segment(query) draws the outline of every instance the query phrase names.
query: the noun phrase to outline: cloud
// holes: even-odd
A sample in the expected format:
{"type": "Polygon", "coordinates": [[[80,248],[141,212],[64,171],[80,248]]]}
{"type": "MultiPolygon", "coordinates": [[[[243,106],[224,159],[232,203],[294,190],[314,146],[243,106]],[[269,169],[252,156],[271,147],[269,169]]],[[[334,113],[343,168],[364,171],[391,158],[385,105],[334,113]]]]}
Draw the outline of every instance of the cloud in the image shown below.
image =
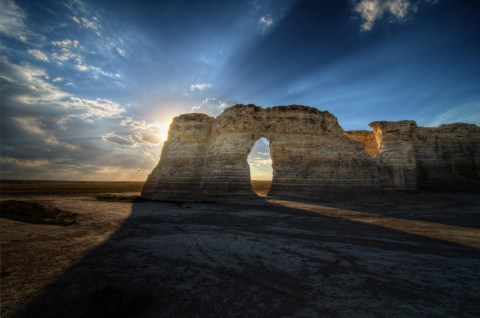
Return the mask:
{"type": "Polygon", "coordinates": [[[138,121],[134,120],[130,117],[126,117],[120,121],[122,126],[129,127],[131,132],[132,132],[131,136],[135,136],[139,141],[145,142],[152,145],[158,145],[166,140],[169,127],[171,120],[163,123],[157,122],[152,123],[148,123],[144,121],[138,121]]]}
{"type": "Polygon", "coordinates": [[[96,21],[87,19],[88,18],[81,17],[79,18],[75,16],[72,16],[72,20],[76,23],[88,29],[90,29],[94,31],[96,31],[97,35],[100,35],[99,29],[100,31],[100,26],[96,21]]]}
{"type": "Polygon", "coordinates": [[[260,167],[271,166],[272,164],[272,160],[270,159],[258,158],[254,158],[251,160],[249,160],[249,165],[253,167],[260,167]]]}
{"type": "Polygon", "coordinates": [[[58,82],[63,80],[63,78],[61,77],[57,77],[53,79],[53,82],[58,82]]]}
{"type": "Polygon", "coordinates": [[[73,151],[78,149],[78,147],[72,144],[65,142],[60,142],[56,136],[48,132],[42,128],[38,118],[30,117],[15,117],[11,119],[18,124],[17,125],[25,131],[33,135],[40,137],[46,144],[50,145],[59,146],[62,148],[73,151]]]}
{"type": "Polygon", "coordinates": [[[36,59],[47,62],[48,60],[48,58],[46,54],[39,50],[35,49],[29,49],[28,52],[30,54],[36,58],[36,59]]]}
{"type": "Polygon", "coordinates": [[[418,3],[423,2],[435,4],[436,0],[423,0],[418,1],[406,0],[362,0],[355,2],[354,11],[360,15],[363,21],[361,27],[362,31],[368,31],[372,29],[376,21],[386,15],[390,16],[392,21],[403,21],[407,19],[408,15],[416,11],[418,6],[418,3]]]}
{"type": "Polygon", "coordinates": [[[26,63],[18,65],[19,64],[10,64],[4,57],[0,57],[0,68],[4,76],[2,77],[8,82],[1,86],[4,91],[6,97],[8,95],[16,100],[24,103],[31,104],[39,103],[43,101],[57,101],[67,97],[70,95],[53,85],[47,82],[48,75],[43,69],[35,67],[26,63]]]}
{"type": "Polygon", "coordinates": [[[432,127],[437,127],[438,125],[459,122],[476,124],[480,123],[480,102],[470,102],[452,107],[437,116],[430,122],[426,125],[432,127]]]}
{"type": "Polygon", "coordinates": [[[120,56],[125,57],[125,53],[126,54],[124,49],[117,47],[115,47],[115,49],[119,55],[122,55],[120,56]]]}
{"type": "Polygon", "coordinates": [[[161,143],[162,141],[160,137],[152,133],[148,132],[144,132],[139,134],[141,140],[142,140],[150,144],[157,145],[161,143]]]}
{"type": "Polygon", "coordinates": [[[14,1],[10,0],[0,0],[0,33],[8,37],[15,38],[23,42],[26,42],[28,38],[32,33],[26,25],[25,22],[26,17],[25,13],[14,1]]]}
{"type": "Polygon", "coordinates": [[[204,84],[194,84],[190,85],[190,91],[203,91],[203,90],[212,86],[211,84],[206,84],[206,83],[204,84]]]}
{"type": "Polygon", "coordinates": [[[87,64],[84,59],[80,52],[84,50],[82,45],[77,40],[65,39],[61,41],[54,41],[50,42],[51,45],[59,49],[59,51],[53,52],[51,56],[60,63],[62,64],[65,62],[69,61],[73,62],[74,66],[78,71],[83,72],[91,72],[94,77],[97,78],[101,75],[102,76],[117,79],[121,78],[121,74],[108,72],[104,70],[99,67],[87,64]]]}
{"type": "Polygon", "coordinates": [[[212,116],[216,116],[220,114],[224,109],[232,105],[236,104],[237,103],[233,103],[217,100],[219,99],[213,98],[206,98],[206,99],[202,101],[200,105],[192,107],[191,112],[196,113],[204,113],[212,116]]]}
{"type": "Polygon", "coordinates": [[[112,101],[107,99],[103,99],[99,98],[93,99],[80,98],[75,96],[70,96],[65,100],[60,102],[57,104],[66,108],[77,110],[81,110],[83,114],[79,116],[83,118],[96,117],[111,117],[122,114],[126,110],[118,104],[112,101]]]}
{"type": "Polygon", "coordinates": [[[72,15],[71,16],[72,21],[86,29],[89,29],[93,31],[99,36],[101,35],[100,28],[101,30],[101,26],[98,19],[94,14],[85,4],[85,3],[79,0],[71,0],[64,3],[64,4],[69,10],[72,15]],[[92,18],[86,18],[90,16],[92,18]]]}
{"type": "Polygon", "coordinates": [[[259,20],[259,24],[263,26],[264,27],[268,27],[272,25],[273,23],[273,19],[271,17],[267,16],[262,16],[259,20]]]}
{"type": "Polygon", "coordinates": [[[66,40],[58,41],[54,41],[50,42],[52,45],[57,46],[63,48],[69,49],[73,47],[73,48],[77,48],[79,45],[79,41],[75,40],[65,39],[66,40]]]}
{"type": "Polygon", "coordinates": [[[81,98],[68,93],[46,81],[48,75],[45,70],[25,63],[20,65],[10,63],[4,58],[0,58],[0,66],[4,73],[3,79],[7,81],[2,87],[2,91],[14,101],[32,105],[47,104],[61,108],[67,108],[73,112],[71,114],[82,118],[101,117],[110,117],[122,114],[125,111],[123,107],[111,100],[98,98],[92,99],[81,98]]]}
{"type": "Polygon", "coordinates": [[[3,164],[11,164],[16,165],[20,167],[31,167],[38,168],[45,167],[45,166],[50,163],[46,160],[31,160],[19,159],[8,157],[1,157],[1,160],[3,164]]]}
{"type": "Polygon", "coordinates": [[[102,140],[109,142],[114,143],[125,146],[132,146],[136,143],[128,136],[124,137],[117,135],[113,133],[111,133],[105,136],[102,136],[102,140]]]}

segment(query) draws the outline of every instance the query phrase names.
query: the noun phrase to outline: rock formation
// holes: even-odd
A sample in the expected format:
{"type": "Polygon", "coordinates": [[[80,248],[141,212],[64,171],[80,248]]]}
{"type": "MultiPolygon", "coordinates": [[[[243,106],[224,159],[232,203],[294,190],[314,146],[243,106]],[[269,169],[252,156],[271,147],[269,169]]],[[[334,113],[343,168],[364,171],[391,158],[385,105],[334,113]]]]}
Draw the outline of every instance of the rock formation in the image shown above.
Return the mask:
{"type": "Polygon", "coordinates": [[[216,119],[203,114],[186,114],[175,117],[169,129],[168,139],[164,144],[159,164],[149,176],[142,192],[143,197],[156,200],[198,200],[223,197],[253,195],[247,158],[255,142],[262,137],[269,139],[273,170],[273,179],[269,195],[312,195],[328,189],[341,189],[371,186],[410,191],[417,191],[417,184],[447,179],[453,176],[478,180],[480,176],[480,128],[474,125],[460,124],[443,125],[437,128],[419,128],[414,121],[387,122],[383,121],[371,123],[374,132],[362,131],[344,132],[338,123],[337,118],[328,112],[305,106],[292,106],[264,108],[253,105],[237,105],[226,109],[216,119]]]}
{"type": "Polygon", "coordinates": [[[423,185],[438,183],[445,187],[459,180],[480,180],[480,127],[472,124],[457,123],[442,125],[436,128],[430,127],[418,127],[414,121],[408,121],[390,122],[382,121],[369,124],[374,131],[379,147],[379,152],[376,157],[379,170],[379,184],[384,187],[416,191],[418,184],[423,185]]]}
{"type": "Polygon", "coordinates": [[[354,141],[361,142],[365,150],[371,157],[375,157],[378,151],[378,145],[374,134],[373,131],[359,130],[356,130],[352,131],[345,131],[344,134],[345,136],[354,141]]]}
{"type": "Polygon", "coordinates": [[[341,188],[356,186],[373,186],[377,184],[377,171],[374,160],[365,152],[362,145],[345,137],[336,117],[329,113],[311,107],[301,106],[274,107],[264,109],[254,105],[236,105],[225,110],[216,119],[200,114],[188,114],[177,117],[173,120],[169,133],[168,140],[164,145],[160,163],[149,176],[142,193],[145,198],[161,200],[193,199],[212,198],[239,195],[252,195],[249,166],[247,158],[254,144],[259,138],[264,137],[269,140],[273,171],[273,178],[270,194],[314,194],[322,189],[341,188]]]}

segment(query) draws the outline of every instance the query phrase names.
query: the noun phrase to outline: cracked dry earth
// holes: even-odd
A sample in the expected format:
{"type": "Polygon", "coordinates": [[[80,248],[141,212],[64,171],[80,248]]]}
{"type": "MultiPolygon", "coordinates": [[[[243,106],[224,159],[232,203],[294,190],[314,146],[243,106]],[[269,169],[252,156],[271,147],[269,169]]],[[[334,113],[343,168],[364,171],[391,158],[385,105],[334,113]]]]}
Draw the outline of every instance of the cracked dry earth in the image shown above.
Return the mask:
{"type": "Polygon", "coordinates": [[[384,192],[380,194],[330,195],[316,201],[281,198],[263,198],[215,203],[174,203],[156,202],[124,203],[100,202],[91,197],[44,196],[34,200],[47,201],[62,209],[78,213],[76,225],[65,227],[32,224],[0,219],[2,263],[2,317],[303,317],[478,317],[480,313],[480,200],[479,194],[405,194],[384,192]]]}

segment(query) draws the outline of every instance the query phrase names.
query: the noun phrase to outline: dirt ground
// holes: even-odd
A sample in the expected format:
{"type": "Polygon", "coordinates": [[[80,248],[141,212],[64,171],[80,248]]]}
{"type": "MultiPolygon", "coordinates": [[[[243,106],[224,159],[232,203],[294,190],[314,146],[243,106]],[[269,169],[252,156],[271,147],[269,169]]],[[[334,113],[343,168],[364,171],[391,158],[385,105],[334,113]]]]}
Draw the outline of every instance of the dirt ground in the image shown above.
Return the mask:
{"type": "Polygon", "coordinates": [[[0,219],[1,243],[1,317],[480,317],[480,195],[471,193],[423,193],[365,192],[356,193],[331,193],[316,199],[262,197],[211,203],[121,202],[98,201],[91,195],[56,195],[16,196],[16,200],[35,200],[53,205],[63,210],[77,213],[77,223],[70,226],[43,225],[0,219]]]}

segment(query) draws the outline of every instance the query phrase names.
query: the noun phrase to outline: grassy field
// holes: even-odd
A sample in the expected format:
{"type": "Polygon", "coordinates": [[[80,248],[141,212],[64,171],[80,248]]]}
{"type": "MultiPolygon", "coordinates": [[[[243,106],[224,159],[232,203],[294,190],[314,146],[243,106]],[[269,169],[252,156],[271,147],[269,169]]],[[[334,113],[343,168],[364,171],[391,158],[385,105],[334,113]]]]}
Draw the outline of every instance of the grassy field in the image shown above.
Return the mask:
{"type": "MultiPolygon", "coordinates": [[[[145,182],[77,182],[55,181],[20,181],[4,180],[0,182],[0,191],[1,195],[10,194],[82,194],[115,193],[136,192],[140,192],[145,182]]],[[[252,180],[252,186],[254,191],[260,196],[264,196],[269,192],[271,181],[264,181],[252,180]]]]}

